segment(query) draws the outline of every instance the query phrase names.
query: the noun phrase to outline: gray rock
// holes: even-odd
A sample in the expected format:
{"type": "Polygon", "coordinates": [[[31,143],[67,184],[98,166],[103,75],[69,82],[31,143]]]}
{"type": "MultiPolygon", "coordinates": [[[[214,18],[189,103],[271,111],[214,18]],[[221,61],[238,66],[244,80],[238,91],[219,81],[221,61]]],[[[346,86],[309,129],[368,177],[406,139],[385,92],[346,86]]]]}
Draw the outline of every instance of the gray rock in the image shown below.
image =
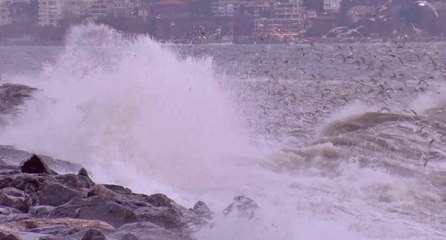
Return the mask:
{"type": "Polygon", "coordinates": [[[90,229],[83,235],[82,240],[106,240],[105,234],[100,231],[96,229],[90,229]]]}
{"type": "Polygon", "coordinates": [[[103,184],[104,187],[116,193],[123,194],[131,194],[132,192],[131,190],[122,186],[116,185],[107,184],[103,184]]]}
{"type": "Polygon", "coordinates": [[[100,220],[108,223],[115,227],[118,227],[122,225],[127,223],[136,222],[137,218],[134,212],[128,208],[120,204],[116,203],[112,201],[108,201],[98,197],[89,197],[91,198],[84,199],[74,198],[69,202],[61,206],[57,207],[50,213],[50,217],[64,217],[84,219],[93,220],[100,220]]]}
{"type": "Polygon", "coordinates": [[[181,231],[177,231],[167,230],[155,224],[146,222],[136,223],[128,224],[121,226],[115,234],[114,233],[115,238],[125,240],[131,240],[135,239],[142,240],[191,240],[193,239],[187,234],[181,231]]]}
{"type": "Polygon", "coordinates": [[[78,175],[82,176],[89,177],[88,172],[85,168],[81,168],[78,173],[78,175]]]}
{"type": "Polygon", "coordinates": [[[46,163],[38,156],[34,154],[31,158],[23,162],[20,167],[22,173],[26,173],[43,174],[50,174],[55,175],[56,173],[48,167],[46,163]]]}
{"type": "Polygon", "coordinates": [[[65,174],[63,175],[58,175],[54,177],[59,183],[75,189],[88,188],[95,186],[95,183],[87,176],[78,175],[74,174],[65,174]]]}
{"type": "Polygon", "coordinates": [[[199,216],[207,218],[211,218],[213,214],[213,213],[210,209],[204,202],[200,201],[198,201],[191,210],[199,216]]]}
{"type": "Polygon", "coordinates": [[[259,208],[255,201],[250,198],[243,196],[236,196],[233,201],[223,212],[225,216],[231,215],[235,214],[238,217],[250,219],[254,218],[259,208]]]}
{"type": "Polygon", "coordinates": [[[58,183],[53,183],[51,184],[45,185],[37,194],[37,204],[42,205],[57,206],[62,205],[68,202],[72,199],[76,197],[83,197],[83,196],[82,192],[80,192],[58,183]]]}
{"type": "Polygon", "coordinates": [[[29,211],[30,214],[34,216],[39,218],[48,217],[50,212],[55,208],[52,206],[33,206],[29,211]]]}
{"type": "Polygon", "coordinates": [[[20,211],[25,213],[29,210],[31,203],[31,199],[29,195],[22,191],[18,189],[11,187],[7,187],[0,190],[0,205],[9,207],[14,208],[20,211]]]}

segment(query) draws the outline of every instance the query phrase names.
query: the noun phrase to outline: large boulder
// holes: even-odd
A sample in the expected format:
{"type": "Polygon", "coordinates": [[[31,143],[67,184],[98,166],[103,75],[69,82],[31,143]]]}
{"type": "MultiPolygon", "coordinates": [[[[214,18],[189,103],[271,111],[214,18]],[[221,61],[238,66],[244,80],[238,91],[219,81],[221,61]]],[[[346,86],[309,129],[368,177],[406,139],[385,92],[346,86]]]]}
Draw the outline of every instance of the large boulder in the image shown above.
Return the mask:
{"type": "Polygon", "coordinates": [[[128,208],[118,203],[98,197],[94,196],[86,199],[74,198],[69,202],[63,205],[57,207],[50,213],[50,217],[64,217],[104,221],[110,224],[115,227],[118,227],[122,225],[127,223],[136,222],[137,218],[134,212],[128,208]]]}
{"type": "Polygon", "coordinates": [[[50,174],[55,175],[56,173],[48,167],[46,163],[38,156],[34,154],[31,158],[23,162],[20,167],[22,173],[44,174],[50,174]]]}
{"type": "Polygon", "coordinates": [[[77,191],[66,186],[58,183],[51,183],[49,184],[44,186],[37,194],[37,204],[42,205],[57,206],[62,205],[68,202],[72,199],[76,197],[84,197],[82,192],[81,191],[77,191]]]}
{"type": "Polygon", "coordinates": [[[22,212],[27,213],[31,205],[31,199],[29,195],[22,191],[18,189],[11,187],[7,187],[0,190],[0,205],[9,207],[14,208],[22,212]]]}

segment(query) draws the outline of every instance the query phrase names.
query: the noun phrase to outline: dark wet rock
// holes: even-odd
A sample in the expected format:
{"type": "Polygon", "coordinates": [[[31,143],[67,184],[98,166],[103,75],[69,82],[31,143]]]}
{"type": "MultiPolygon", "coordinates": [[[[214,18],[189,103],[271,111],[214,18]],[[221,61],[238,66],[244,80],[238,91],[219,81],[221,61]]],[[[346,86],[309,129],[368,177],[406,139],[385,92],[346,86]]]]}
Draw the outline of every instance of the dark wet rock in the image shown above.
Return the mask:
{"type": "Polygon", "coordinates": [[[88,172],[85,168],[81,168],[78,173],[79,176],[82,176],[89,177],[88,172]]]}
{"type": "Polygon", "coordinates": [[[250,198],[243,196],[236,196],[233,201],[223,212],[225,216],[234,215],[243,218],[252,219],[254,218],[259,208],[255,201],[250,198]]]}
{"type": "Polygon", "coordinates": [[[96,229],[90,229],[83,235],[82,240],[106,240],[105,234],[100,231],[96,229]]]}
{"type": "Polygon", "coordinates": [[[71,188],[58,183],[53,183],[47,185],[40,190],[37,194],[37,204],[42,205],[57,206],[62,205],[68,202],[72,199],[76,197],[83,197],[83,196],[82,192],[71,189],[71,188]]]}
{"type": "Polygon", "coordinates": [[[31,204],[31,198],[24,192],[18,189],[11,187],[7,187],[0,190],[0,205],[9,207],[14,208],[22,212],[28,212],[29,209],[31,204]]]}
{"type": "MultiPolygon", "coordinates": [[[[8,146],[0,145],[0,160],[4,161],[7,165],[18,166],[25,161],[31,158],[34,155],[25,151],[15,149],[14,147],[8,146]]],[[[75,172],[82,167],[78,164],[77,164],[62,160],[49,157],[50,156],[38,155],[52,170],[59,171],[64,173],[71,172],[75,172]]]]}
{"type": "Polygon", "coordinates": [[[50,217],[64,217],[84,219],[88,219],[92,220],[94,219],[104,221],[110,224],[115,227],[118,227],[122,225],[127,223],[136,222],[137,220],[136,216],[133,211],[124,206],[114,202],[105,200],[99,197],[89,197],[91,198],[83,199],[77,198],[73,199],[69,202],[61,206],[57,207],[50,213],[50,217]]]}
{"type": "Polygon", "coordinates": [[[0,232],[0,239],[3,240],[19,240],[21,239],[16,236],[15,235],[2,232],[0,232]]]}
{"type": "MultiPolygon", "coordinates": [[[[96,184],[88,177],[87,170],[82,169],[77,173],[57,174],[49,167],[49,163],[57,165],[60,160],[45,160],[50,158],[42,157],[6,147],[0,146],[0,158],[8,165],[0,165],[0,205],[6,205],[0,207],[0,223],[1,229],[10,229],[20,237],[29,234],[34,234],[32,239],[43,239],[62,240],[95,239],[94,235],[87,234],[89,229],[96,229],[103,234],[96,235],[100,240],[104,236],[114,237],[110,239],[146,239],[157,240],[174,239],[188,240],[190,233],[198,228],[193,227],[205,225],[213,213],[203,202],[199,202],[191,209],[185,208],[163,194],[146,195],[133,193],[130,189],[122,186],[109,184],[96,184]],[[28,156],[20,167],[16,158],[21,159],[28,156]]],[[[61,164],[65,166],[71,166],[68,164],[61,164]]],[[[77,172],[79,168],[72,172],[77,172]]]]}
{"type": "Polygon", "coordinates": [[[47,166],[47,165],[39,156],[35,155],[34,154],[31,158],[25,161],[21,164],[20,168],[23,173],[45,174],[53,174],[51,175],[57,174],[52,170],[47,166]]]}
{"type": "Polygon", "coordinates": [[[50,212],[55,208],[52,206],[45,206],[39,205],[41,206],[33,206],[29,211],[29,212],[31,215],[39,218],[48,217],[50,212]]]}

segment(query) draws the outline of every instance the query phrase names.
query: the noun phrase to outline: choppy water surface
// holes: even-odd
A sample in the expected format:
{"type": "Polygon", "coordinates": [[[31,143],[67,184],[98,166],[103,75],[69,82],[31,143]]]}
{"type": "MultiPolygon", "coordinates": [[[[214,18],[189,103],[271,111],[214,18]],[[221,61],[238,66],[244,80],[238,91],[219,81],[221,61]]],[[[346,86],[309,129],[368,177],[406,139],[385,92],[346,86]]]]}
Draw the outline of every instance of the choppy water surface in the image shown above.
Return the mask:
{"type": "Polygon", "coordinates": [[[39,88],[34,100],[28,103],[20,117],[11,119],[0,135],[0,143],[13,145],[26,150],[41,152],[79,163],[91,168],[96,179],[124,184],[145,192],[163,191],[186,206],[199,199],[208,203],[218,213],[237,195],[244,194],[254,199],[260,207],[254,219],[216,216],[213,224],[197,233],[198,239],[446,239],[446,92],[443,86],[446,79],[446,43],[398,43],[286,45],[230,45],[162,46],[144,37],[130,41],[103,27],[92,26],[73,29],[66,47],[0,47],[0,67],[3,82],[20,82],[39,88]]]}

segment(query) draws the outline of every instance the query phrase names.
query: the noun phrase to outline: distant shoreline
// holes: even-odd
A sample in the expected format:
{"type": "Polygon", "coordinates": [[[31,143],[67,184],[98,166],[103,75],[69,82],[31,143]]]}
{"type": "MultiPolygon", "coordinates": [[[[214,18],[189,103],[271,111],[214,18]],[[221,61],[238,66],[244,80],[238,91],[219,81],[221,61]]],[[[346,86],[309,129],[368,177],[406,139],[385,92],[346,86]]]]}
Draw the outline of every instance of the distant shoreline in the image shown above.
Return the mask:
{"type": "MultiPolygon", "coordinates": [[[[160,44],[173,45],[214,45],[218,44],[237,45],[282,45],[305,44],[342,44],[375,43],[385,43],[389,42],[398,43],[420,43],[427,42],[425,43],[440,42],[446,42],[446,37],[428,37],[424,38],[419,38],[405,39],[404,41],[395,39],[373,38],[309,38],[305,38],[293,41],[285,42],[246,42],[242,43],[226,42],[222,41],[222,42],[215,41],[215,42],[198,42],[193,43],[187,42],[182,43],[180,42],[172,42],[159,40],[160,44]]],[[[62,41],[0,41],[0,47],[17,46],[64,46],[66,42],[62,41]]]]}

